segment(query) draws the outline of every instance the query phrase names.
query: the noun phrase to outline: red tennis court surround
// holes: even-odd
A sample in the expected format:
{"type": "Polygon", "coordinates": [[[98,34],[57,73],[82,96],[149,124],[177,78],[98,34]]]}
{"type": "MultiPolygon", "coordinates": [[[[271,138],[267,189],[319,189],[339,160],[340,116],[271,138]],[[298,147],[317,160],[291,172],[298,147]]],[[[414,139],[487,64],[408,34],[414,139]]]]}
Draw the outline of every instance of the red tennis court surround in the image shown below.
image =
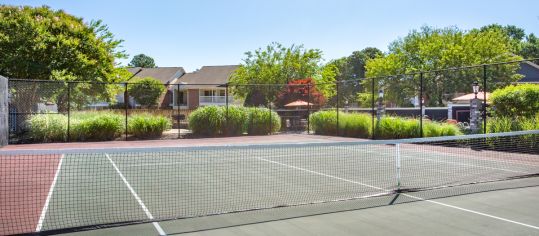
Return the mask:
{"type": "Polygon", "coordinates": [[[61,155],[49,155],[37,156],[7,156],[0,158],[0,191],[0,235],[17,233],[34,232],[36,228],[50,189],[58,166],[61,158],[61,155]],[[25,222],[20,221],[25,218],[25,222]]]}

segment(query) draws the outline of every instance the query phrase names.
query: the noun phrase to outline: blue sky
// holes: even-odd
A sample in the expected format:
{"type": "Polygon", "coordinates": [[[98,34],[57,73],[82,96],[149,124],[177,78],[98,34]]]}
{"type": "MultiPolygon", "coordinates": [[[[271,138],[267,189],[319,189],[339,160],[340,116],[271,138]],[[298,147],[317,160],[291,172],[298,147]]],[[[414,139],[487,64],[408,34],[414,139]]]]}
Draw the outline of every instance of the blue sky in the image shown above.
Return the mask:
{"type": "Polygon", "coordinates": [[[140,1],[108,0],[69,1],[65,0],[48,1],[40,0],[0,0],[0,3],[15,5],[47,5],[55,9],[62,9],[87,21],[94,19],[102,19],[117,37],[125,40],[123,45],[130,58],[121,61],[125,66],[133,55],[143,53],[152,56],[158,66],[183,66],[187,71],[192,71],[204,65],[227,65],[240,63],[246,51],[251,51],[273,42],[279,42],[285,45],[302,44],[308,48],[317,48],[323,50],[326,61],[348,55],[353,51],[372,46],[385,50],[390,42],[405,35],[411,30],[426,25],[439,27],[454,26],[464,29],[469,29],[493,23],[505,24],[513,24],[525,29],[527,33],[539,34],[539,0],[469,0],[432,1],[415,0],[401,1],[393,0],[377,1],[329,0],[325,1],[315,0],[233,0],[221,1],[199,0],[140,1]]]}

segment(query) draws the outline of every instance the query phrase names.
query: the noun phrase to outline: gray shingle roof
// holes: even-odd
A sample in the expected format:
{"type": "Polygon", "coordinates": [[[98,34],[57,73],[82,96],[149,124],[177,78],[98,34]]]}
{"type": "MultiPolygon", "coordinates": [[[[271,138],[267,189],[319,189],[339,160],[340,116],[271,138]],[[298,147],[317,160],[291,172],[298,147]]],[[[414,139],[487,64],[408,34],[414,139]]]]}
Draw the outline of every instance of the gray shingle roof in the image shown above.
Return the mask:
{"type": "MultiPolygon", "coordinates": [[[[238,65],[224,65],[222,66],[204,66],[200,69],[194,72],[187,73],[181,77],[177,80],[173,81],[173,83],[190,84],[194,84],[215,85],[213,87],[227,83],[230,76],[238,67],[238,65]]],[[[205,87],[203,86],[195,86],[198,87],[205,87]]]]}
{"type": "Polygon", "coordinates": [[[127,68],[127,70],[133,74],[137,73],[134,77],[136,78],[151,77],[156,79],[160,81],[164,84],[167,84],[171,82],[175,79],[185,74],[185,70],[181,67],[168,67],[146,68],[134,67],[132,68],[127,68]]]}

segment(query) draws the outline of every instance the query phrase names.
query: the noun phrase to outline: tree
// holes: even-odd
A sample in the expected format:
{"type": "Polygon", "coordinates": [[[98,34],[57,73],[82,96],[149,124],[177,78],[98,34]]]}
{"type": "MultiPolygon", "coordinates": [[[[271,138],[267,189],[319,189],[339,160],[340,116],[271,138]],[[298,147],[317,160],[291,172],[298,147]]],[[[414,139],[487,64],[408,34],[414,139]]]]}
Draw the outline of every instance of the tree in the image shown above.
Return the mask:
{"type": "Polygon", "coordinates": [[[323,95],[316,86],[316,82],[311,78],[306,78],[308,79],[303,79],[291,81],[288,84],[278,95],[275,101],[275,105],[282,108],[287,104],[298,100],[311,103],[315,106],[321,107],[325,103],[325,99],[323,95]]]}
{"type": "MultiPolygon", "coordinates": [[[[439,29],[428,27],[422,27],[419,31],[413,30],[405,37],[390,44],[388,54],[368,61],[366,66],[368,79],[362,81],[364,92],[369,93],[373,92],[371,88],[372,77],[388,76],[375,80],[375,93],[379,88],[383,88],[385,93],[384,98],[389,103],[399,106],[411,106],[411,99],[419,95],[419,75],[387,76],[418,72],[504,61],[518,60],[522,58],[515,55],[510,39],[504,32],[496,29],[463,31],[455,27],[439,29]]],[[[426,105],[442,105],[458,92],[462,93],[471,92],[471,83],[476,80],[482,81],[482,68],[473,68],[471,69],[425,74],[424,83],[424,97],[426,105]]],[[[517,81],[520,77],[515,73],[519,67],[518,63],[502,65],[488,71],[488,81],[492,89],[517,81]]]]}
{"type": "Polygon", "coordinates": [[[163,95],[166,90],[165,86],[158,80],[154,78],[150,77],[144,77],[146,78],[141,78],[133,80],[133,83],[128,84],[128,92],[129,96],[133,97],[136,102],[141,105],[145,107],[151,107],[157,105],[159,101],[159,98],[163,95]]]}
{"type": "Polygon", "coordinates": [[[480,31],[484,32],[490,30],[498,30],[502,32],[508,36],[514,49],[515,53],[516,53],[526,59],[539,58],[539,41],[537,37],[532,33],[526,36],[525,30],[514,25],[510,25],[502,26],[498,24],[492,24],[480,28],[480,31]]]}
{"type": "MultiPolygon", "coordinates": [[[[0,51],[1,57],[0,64],[0,74],[9,78],[43,80],[55,80],[66,81],[71,80],[97,82],[118,82],[124,79],[121,75],[125,75],[123,69],[115,68],[115,59],[127,57],[120,47],[122,40],[117,40],[104,24],[99,20],[86,23],[80,18],[68,14],[61,10],[52,10],[48,7],[21,7],[0,5],[0,51]]],[[[21,112],[27,111],[29,106],[23,106],[17,102],[33,103],[57,97],[59,106],[65,110],[67,84],[63,86],[49,86],[45,93],[43,84],[33,83],[27,88],[12,92],[14,104],[21,112]]],[[[114,90],[101,84],[86,90],[92,93],[88,96],[95,96],[105,99],[111,99],[114,94],[108,93],[114,90]]],[[[77,89],[80,85],[74,85],[73,90],[77,89]]]]}
{"type": "MultiPolygon", "coordinates": [[[[383,55],[382,51],[376,48],[372,47],[368,47],[360,51],[354,51],[350,56],[341,58],[339,59],[333,60],[327,65],[334,65],[337,69],[336,80],[341,81],[356,80],[361,78],[365,78],[365,66],[368,60],[373,59],[379,57],[383,55]]],[[[346,101],[354,101],[357,95],[355,95],[361,91],[361,87],[359,82],[352,81],[344,83],[341,83],[339,89],[339,100],[343,103],[346,101]]],[[[334,104],[336,103],[336,96],[328,102],[334,104]]],[[[340,104],[341,106],[344,104],[340,104]]]]}
{"type": "Polygon", "coordinates": [[[156,67],[155,63],[153,58],[148,56],[144,54],[137,54],[139,55],[135,55],[131,61],[128,65],[128,66],[133,67],[152,68],[156,67]]]}
{"type": "MultiPolygon", "coordinates": [[[[238,97],[245,99],[245,105],[265,105],[275,100],[276,96],[281,90],[280,86],[269,86],[279,84],[284,85],[291,81],[304,78],[311,78],[326,82],[331,82],[335,78],[329,78],[331,75],[329,69],[324,70],[320,64],[322,57],[322,52],[317,49],[306,49],[301,45],[299,46],[293,45],[287,48],[277,43],[272,43],[264,49],[260,48],[252,52],[245,52],[246,57],[238,68],[231,76],[230,82],[234,94],[238,97]]],[[[329,86],[323,88],[331,91],[332,87],[329,86]]]]}

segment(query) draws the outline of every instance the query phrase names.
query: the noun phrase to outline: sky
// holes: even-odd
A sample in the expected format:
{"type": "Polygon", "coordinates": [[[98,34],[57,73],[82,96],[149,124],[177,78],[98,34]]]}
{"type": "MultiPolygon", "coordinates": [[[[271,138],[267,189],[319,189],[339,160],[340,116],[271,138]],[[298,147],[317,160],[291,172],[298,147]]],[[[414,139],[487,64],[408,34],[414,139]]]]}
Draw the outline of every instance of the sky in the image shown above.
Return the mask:
{"type": "Polygon", "coordinates": [[[75,1],[61,0],[0,0],[1,4],[38,6],[47,5],[54,9],[62,9],[69,13],[82,18],[86,21],[102,19],[116,38],[125,40],[123,48],[130,58],[118,61],[126,66],[133,56],[142,53],[153,57],[158,67],[177,66],[183,67],[188,71],[193,71],[205,65],[229,65],[241,63],[245,56],[245,52],[264,47],[272,42],[278,42],[286,46],[303,44],[307,48],[316,48],[323,51],[325,62],[349,55],[354,51],[360,50],[366,47],[376,47],[385,52],[389,43],[406,35],[409,31],[426,25],[437,27],[455,26],[467,30],[494,23],[515,25],[524,29],[529,33],[539,34],[539,0],[453,0],[447,1],[429,0],[386,0],[382,1],[344,0],[228,0],[224,1],[198,0],[154,0],[150,1],[100,0],[75,1]]]}

